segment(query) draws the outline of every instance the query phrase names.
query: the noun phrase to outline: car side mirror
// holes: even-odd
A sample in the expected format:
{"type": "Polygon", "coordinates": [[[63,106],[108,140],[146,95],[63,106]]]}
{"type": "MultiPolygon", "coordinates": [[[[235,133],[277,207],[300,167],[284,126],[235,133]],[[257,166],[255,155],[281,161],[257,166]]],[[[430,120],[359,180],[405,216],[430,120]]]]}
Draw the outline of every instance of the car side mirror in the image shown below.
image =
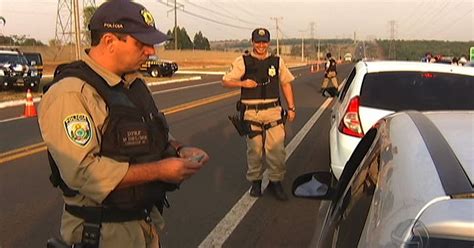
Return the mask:
{"type": "Polygon", "coordinates": [[[315,199],[322,200],[331,200],[333,195],[334,189],[331,187],[333,178],[331,172],[313,172],[311,173],[303,174],[295,179],[293,183],[292,190],[293,195],[296,197],[315,199]]]}

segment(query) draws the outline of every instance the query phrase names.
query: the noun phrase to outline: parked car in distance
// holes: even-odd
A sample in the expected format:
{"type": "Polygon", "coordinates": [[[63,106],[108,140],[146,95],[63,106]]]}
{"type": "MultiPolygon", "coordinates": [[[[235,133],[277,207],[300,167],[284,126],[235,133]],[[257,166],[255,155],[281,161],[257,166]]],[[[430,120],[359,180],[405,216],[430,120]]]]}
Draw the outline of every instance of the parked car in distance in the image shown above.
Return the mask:
{"type": "Polygon", "coordinates": [[[346,53],[344,56],[344,61],[347,62],[351,62],[352,60],[352,54],[350,53],[346,53]]]}
{"type": "Polygon", "coordinates": [[[141,71],[148,74],[152,77],[170,77],[178,70],[178,66],[177,63],[170,61],[162,60],[160,59],[156,56],[149,56],[149,57],[146,62],[141,65],[140,70],[141,71]]]}
{"type": "Polygon", "coordinates": [[[357,146],[347,162],[339,181],[335,180],[330,172],[313,172],[302,175],[295,179],[292,190],[293,196],[322,200],[319,216],[321,225],[315,233],[316,244],[311,244],[311,247],[455,247],[459,248],[474,247],[474,169],[474,131],[474,111],[445,111],[425,112],[410,111],[395,113],[380,120],[366,134],[357,146]]]}
{"type": "Polygon", "coordinates": [[[35,91],[37,91],[40,84],[40,81],[42,77],[43,73],[43,63],[41,53],[37,53],[29,52],[27,53],[23,53],[28,62],[30,70],[30,73],[28,74],[29,78],[28,80],[30,85],[29,86],[35,91]]]}
{"type": "Polygon", "coordinates": [[[356,63],[352,71],[342,84],[339,95],[332,108],[331,115],[331,124],[329,135],[331,169],[337,179],[339,178],[346,163],[356,146],[367,131],[381,118],[396,111],[411,110],[427,111],[436,110],[474,110],[474,98],[472,94],[474,90],[474,72],[471,68],[433,63],[389,61],[361,61],[356,63]]]}
{"type": "Polygon", "coordinates": [[[10,89],[14,87],[23,86],[27,85],[28,77],[29,72],[30,74],[28,63],[26,59],[20,51],[16,48],[4,47],[0,47],[0,67],[4,74],[2,83],[0,86],[0,90],[6,90],[10,89]]]}

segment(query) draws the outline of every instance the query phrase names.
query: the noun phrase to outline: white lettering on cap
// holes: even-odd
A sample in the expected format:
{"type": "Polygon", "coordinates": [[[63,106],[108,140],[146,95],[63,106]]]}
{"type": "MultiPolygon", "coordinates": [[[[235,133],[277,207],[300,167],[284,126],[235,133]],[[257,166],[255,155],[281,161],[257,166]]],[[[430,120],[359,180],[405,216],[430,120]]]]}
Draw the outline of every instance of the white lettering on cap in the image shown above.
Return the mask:
{"type": "Polygon", "coordinates": [[[104,22],[103,27],[106,28],[121,29],[123,29],[123,25],[119,23],[105,23],[104,22]]]}

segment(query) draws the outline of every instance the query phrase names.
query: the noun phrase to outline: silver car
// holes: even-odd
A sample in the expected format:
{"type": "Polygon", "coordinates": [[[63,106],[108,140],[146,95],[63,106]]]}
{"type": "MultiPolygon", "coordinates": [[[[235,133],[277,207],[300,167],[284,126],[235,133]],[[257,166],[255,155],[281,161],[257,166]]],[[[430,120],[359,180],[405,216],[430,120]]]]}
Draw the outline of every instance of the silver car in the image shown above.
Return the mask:
{"type": "Polygon", "coordinates": [[[411,111],[393,114],[380,120],[368,131],[357,146],[346,164],[339,181],[335,180],[330,172],[316,172],[303,175],[294,180],[293,194],[298,197],[326,200],[320,215],[323,224],[312,246],[325,247],[474,247],[474,111],[417,112],[411,111]]]}

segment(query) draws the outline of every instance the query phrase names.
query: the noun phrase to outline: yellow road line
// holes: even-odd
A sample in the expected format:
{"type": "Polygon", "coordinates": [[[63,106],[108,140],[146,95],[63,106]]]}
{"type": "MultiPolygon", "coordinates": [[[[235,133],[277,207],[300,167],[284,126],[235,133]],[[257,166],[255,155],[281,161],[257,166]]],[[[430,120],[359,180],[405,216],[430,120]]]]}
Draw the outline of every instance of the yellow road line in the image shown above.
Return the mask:
{"type": "MultiPolygon", "coordinates": [[[[175,106],[169,108],[163,109],[163,114],[168,115],[179,112],[198,107],[204,105],[219,101],[227,98],[235,96],[240,94],[240,90],[236,90],[230,92],[197,100],[175,106]]],[[[0,164],[4,164],[4,163],[24,157],[37,153],[44,151],[47,149],[44,141],[39,143],[35,144],[29,146],[23,147],[9,151],[4,153],[0,153],[0,164]]]]}
{"type": "Polygon", "coordinates": [[[40,152],[46,150],[45,142],[41,142],[39,143],[24,147],[9,151],[5,153],[0,154],[0,164],[4,163],[20,158],[40,152]]]}
{"type": "Polygon", "coordinates": [[[240,94],[240,90],[236,90],[230,92],[219,95],[209,97],[197,100],[187,103],[182,104],[172,107],[163,110],[164,114],[167,115],[186,110],[200,106],[207,104],[208,104],[222,100],[230,97],[235,96],[240,94]]]}

